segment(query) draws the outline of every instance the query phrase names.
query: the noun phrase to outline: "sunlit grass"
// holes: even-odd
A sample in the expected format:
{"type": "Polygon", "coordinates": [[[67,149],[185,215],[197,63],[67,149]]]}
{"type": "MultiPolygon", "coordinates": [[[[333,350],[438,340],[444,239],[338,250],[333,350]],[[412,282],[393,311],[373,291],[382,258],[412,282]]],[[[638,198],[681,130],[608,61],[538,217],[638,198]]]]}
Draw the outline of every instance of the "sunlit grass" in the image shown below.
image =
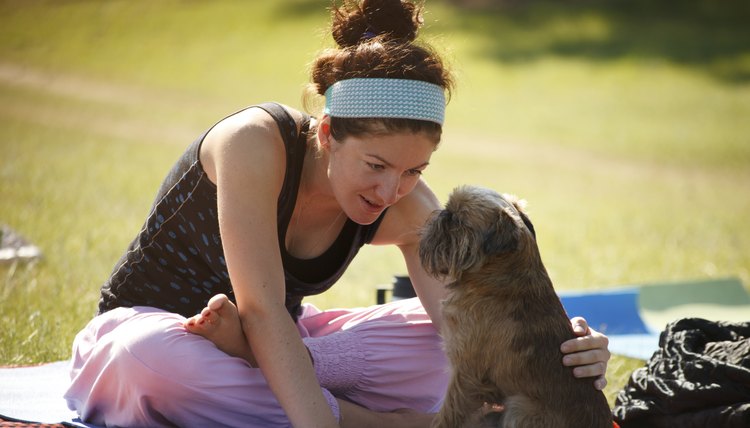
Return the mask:
{"type": "Polygon", "coordinates": [[[33,264],[17,264],[1,266],[3,281],[0,317],[5,328],[0,338],[0,360],[4,365],[57,360],[67,355],[74,334],[96,310],[97,290],[145,217],[151,194],[142,190],[158,186],[166,160],[176,155],[174,147],[111,139],[104,140],[86,133],[34,126],[2,119],[0,125],[3,152],[12,162],[2,162],[0,196],[3,209],[2,221],[18,230],[44,252],[42,260],[33,264]]]}

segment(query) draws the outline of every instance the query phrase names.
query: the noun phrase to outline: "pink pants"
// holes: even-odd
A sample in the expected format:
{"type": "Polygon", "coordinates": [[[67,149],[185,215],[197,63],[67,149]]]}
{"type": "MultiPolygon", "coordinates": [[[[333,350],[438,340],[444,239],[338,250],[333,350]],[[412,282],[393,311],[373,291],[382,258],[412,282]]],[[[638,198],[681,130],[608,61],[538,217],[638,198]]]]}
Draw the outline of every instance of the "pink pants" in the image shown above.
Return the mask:
{"type": "MultiPolygon", "coordinates": [[[[136,426],[217,426],[270,427],[290,426],[289,421],[267,384],[259,369],[250,367],[244,360],[222,353],[212,342],[184,330],[182,316],[149,307],[117,308],[96,317],[77,335],[74,342],[71,373],[72,383],[65,395],[69,407],[78,412],[82,420],[100,425],[136,426]]],[[[297,324],[304,342],[313,356],[316,373],[325,396],[335,415],[340,416],[336,397],[376,411],[390,411],[401,408],[410,408],[420,412],[433,413],[439,409],[448,383],[448,366],[438,335],[417,298],[362,309],[321,311],[307,304],[297,324]]]]}

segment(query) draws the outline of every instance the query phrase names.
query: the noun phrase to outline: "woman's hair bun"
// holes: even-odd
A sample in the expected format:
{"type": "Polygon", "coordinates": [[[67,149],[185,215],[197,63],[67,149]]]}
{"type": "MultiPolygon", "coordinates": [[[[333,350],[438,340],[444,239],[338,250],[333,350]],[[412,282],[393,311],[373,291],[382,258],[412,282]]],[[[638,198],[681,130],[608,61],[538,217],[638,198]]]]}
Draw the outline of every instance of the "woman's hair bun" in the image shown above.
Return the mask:
{"type": "Polygon", "coordinates": [[[394,0],[345,0],[340,7],[333,7],[332,34],[335,41],[342,48],[358,45],[364,41],[376,37],[380,39],[407,42],[413,41],[422,22],[420,14],[422,9],[410,1],[394,0]]]}
{"type": "MultiPolygon", "coordinates": [[[[311,64],[311,83],[308,87],[308,95],[316,94],[322,96],[337,81],[356,78],[386,78],[424,81],[440,86],[449,93],[452,86],[452,77],[438,54],[426,44],[415,41],[421,23],[422,0],[339,0],[343,3],[334,3],[332,10],[332,34],[339,47],[326,49],[319,54],[311,64]]],[[[361,132],[350,129],[351,133],[356,134],[361,132]]],[[[406,127],[414,133],[416,128],[406,127]]]]}

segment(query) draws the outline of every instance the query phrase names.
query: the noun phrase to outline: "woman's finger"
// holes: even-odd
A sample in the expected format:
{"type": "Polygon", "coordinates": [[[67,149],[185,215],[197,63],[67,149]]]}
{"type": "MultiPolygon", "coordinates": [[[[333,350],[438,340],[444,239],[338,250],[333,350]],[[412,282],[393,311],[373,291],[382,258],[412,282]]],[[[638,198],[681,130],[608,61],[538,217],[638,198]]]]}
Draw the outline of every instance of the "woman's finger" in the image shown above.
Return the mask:
{"type": "Polygon", "coordinates": [[[602,376],[606,374],[606,364],[602,362],[595,362],[597,363],[581,366],[577,366],[573,368],[573,375],[577,378],[581,378],[598,377],[602,376]]]}
{"type": "Polygon", "coordinates": [[[590,350],[597,349],[607,349],[609,340],[606,336],[592,329],[589,329],[591,334],[584,336],[574,338],[562,343],[560,350],[565,354],[590,350]]]}
{"type": "Polygon", "coordinates": [[[594,385],[597,390],[604,390],[608,383],[606,377],[602,374],[594,383],[594,385]]]}
{"type": "Polygon", "coordinates": [[[610,352],[606,349],[596,349],[592,350],[584,351],[568,354],[563,357],[563,365],[570,367],[585,366],[598,363],[602,363],[606,365],[611,356],[610,352]]]}
{"type": "Polygon", "coordinates": [[[578,316],[571,319],[570,321],[573,328],[574,333],[579,336],[584,336],[590,333],[589,328],[586,320],[582,317],[578,316]]]}

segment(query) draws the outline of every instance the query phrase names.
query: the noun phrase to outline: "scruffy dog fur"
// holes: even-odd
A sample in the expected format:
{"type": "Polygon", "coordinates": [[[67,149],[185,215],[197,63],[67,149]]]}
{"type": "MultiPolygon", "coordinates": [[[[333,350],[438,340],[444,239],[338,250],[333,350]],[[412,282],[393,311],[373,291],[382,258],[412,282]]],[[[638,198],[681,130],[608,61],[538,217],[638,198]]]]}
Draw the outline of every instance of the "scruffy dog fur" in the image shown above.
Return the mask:
{"type": "Polygon", "coordinates": [[[521,202],[514,197],[500,194],[488,189],[467,186],[454,189],[444,210],[436,212],[423,231],[420,248],[421,260],[427,271],[437,277],[449,277],[455,280],[449,287],[449,296],[443,304],[444,323],[443,332],[446,352],[452,366],[452,377],[444,404],[436,420],[435,427],[578,428],[609,428],[613,427],[611,411],[603,393],[594,388],[592,379],[575,379],[570,369],[562,365],[561,343],[575,337],[570,322],[547,274],[521,202]],[[482,413],[483,402],[504,406],[503,412],[482,413]]]}

